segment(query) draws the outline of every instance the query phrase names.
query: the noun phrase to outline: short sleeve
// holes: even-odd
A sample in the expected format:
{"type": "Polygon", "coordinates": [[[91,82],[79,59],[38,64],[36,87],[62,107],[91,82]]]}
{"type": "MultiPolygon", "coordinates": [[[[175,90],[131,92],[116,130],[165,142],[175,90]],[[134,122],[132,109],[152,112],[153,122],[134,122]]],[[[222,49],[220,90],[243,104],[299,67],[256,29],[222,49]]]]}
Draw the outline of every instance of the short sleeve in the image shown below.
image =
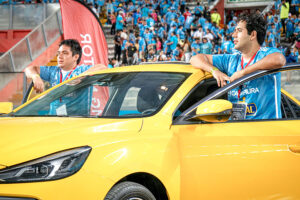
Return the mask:
{"type": "Polygon", "coordinates": [[[275,48],[268,48],[267,53],[267,55],[278,52],[278,53],[282,53],[279,49],[275,48]]]}
{"type": "Polygon", "coordinates": [[[57,70],[57,66],[40,66],[40,75],[41,79],[42,79],[46,81],[50,82],[51,74],[57,70]]]}
{"type": "Polygon", "coordinates": [[[214,55],[212,56],[213,66],[217,67],[219,70],[226,74],[228,74],[228,65],[231,55],[232,54],[217,54],[219,55],[214,55]]]}
{"type": "Polygon", "coordinates": [[[81,65],[76,68],[77,69],[76,72],[78,70],[79,73],[82,73],[86,71],[92,67],[92,65],[81,65]]]}

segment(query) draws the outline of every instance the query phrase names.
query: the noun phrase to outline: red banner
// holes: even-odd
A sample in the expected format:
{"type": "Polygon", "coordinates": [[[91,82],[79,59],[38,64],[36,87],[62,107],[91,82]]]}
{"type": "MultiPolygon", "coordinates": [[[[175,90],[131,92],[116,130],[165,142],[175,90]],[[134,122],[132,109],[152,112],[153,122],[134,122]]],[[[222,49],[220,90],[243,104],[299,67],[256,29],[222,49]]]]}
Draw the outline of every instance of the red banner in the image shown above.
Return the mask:
{"type": "Polygon", "coordinates": [[[87,7],[81,2],[73,0],[60,0],[61,11],[62,17],[62,22],[64,37],[64,39],[76,39],[80,42],[82,47],[83,53],[80,64],[92,65],[96,64],[100,64],[108,65],[108,49],[106,39],[102,29],[100,21],[90,8],[87,7]]]}
{"type": "MultiPolygon", "coordinates": [[[[76,39],[80,42],[82,49],[82,56],[80,64],[90,65],[101,64],[108,66],[108,49],[106,39],[102,29],[101,23],[93,11],[87,6],[83,3],[79,1],[75,0],[60,0],[62,20],[64,39],[76,39]]],[[[91,108],[91,115],[101,115],[105,105],[108,99],[108,92],[106,88],[102,88],[94,86],[93,91],[92,103],[91,108]]]]}

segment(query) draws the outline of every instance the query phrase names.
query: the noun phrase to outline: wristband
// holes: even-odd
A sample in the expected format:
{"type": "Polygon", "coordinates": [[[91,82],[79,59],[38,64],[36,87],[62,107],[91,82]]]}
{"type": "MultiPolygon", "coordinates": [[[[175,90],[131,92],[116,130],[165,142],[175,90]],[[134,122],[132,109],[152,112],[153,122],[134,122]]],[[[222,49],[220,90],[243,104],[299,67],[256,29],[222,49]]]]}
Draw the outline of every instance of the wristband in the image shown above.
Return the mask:
{"type": "Polygon", "coordinates": [[[214,71],[219,71],[219,69],[215,67],[212,67],[211,72],[212,75],[214,71]]]}

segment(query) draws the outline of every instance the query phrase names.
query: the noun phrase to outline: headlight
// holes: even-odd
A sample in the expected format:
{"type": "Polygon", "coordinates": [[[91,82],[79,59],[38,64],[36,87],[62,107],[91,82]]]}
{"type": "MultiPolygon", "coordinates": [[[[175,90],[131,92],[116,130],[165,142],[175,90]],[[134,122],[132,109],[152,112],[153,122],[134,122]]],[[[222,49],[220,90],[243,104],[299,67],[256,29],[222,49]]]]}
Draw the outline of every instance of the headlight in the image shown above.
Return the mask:
{"type": "Polygon", "coordinates": [[[82,147],[68,150],[49,155],[35,160],[24,163],[0,170],[0,183],[11,183],[28,182],[43,181],[60,179],[66,177],[70,176],[80,170],[87,158],[92,148],[87,146],[86,147],[82,147]]]}

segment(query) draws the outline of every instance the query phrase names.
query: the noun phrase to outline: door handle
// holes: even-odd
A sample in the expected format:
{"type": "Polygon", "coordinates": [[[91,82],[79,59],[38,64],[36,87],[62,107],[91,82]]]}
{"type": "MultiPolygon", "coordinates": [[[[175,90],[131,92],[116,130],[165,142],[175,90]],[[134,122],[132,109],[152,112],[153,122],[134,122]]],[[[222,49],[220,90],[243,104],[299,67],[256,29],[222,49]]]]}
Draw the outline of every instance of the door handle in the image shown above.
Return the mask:
{"type": "Polygon", "coordinates": [[[292,152],[296,153],[300,153],[300,145],[289,145],[289,150],[292,152]]]}

